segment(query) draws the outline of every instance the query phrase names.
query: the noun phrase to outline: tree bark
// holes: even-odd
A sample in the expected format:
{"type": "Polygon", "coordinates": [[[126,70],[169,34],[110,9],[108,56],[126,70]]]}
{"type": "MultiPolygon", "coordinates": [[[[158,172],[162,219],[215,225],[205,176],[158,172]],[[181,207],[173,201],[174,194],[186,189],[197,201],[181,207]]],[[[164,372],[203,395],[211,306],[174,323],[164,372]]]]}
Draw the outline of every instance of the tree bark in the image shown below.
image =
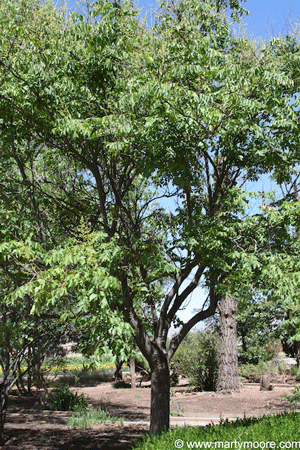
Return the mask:
{"type": "Polygon", "coordinates": [[[298,341],[295,341],[295,354],[297,367],[299,370],[300,366],[300,340],[296,340],[298,341]]]}
{"type": "Polygon", "coordinates": [[[260,381],[260,391],[269,391],[273,389],[273,387],[270,382],[270,377],[266,375],[262,375],[260,381]]]}
{"type": "Polygon", "coordinates": [[[220,320],[219,343],[220,354],[219,355],[219,370],[217,388],[218,391],[231,391],[229,392],[239,391],[238,370],[237,336],[236,325],[236,302],[234,297],[230,295],[227,295],[220,300],[219,306],[220,320]]]}
{"type": "Polygon", "coordinates": [[[122,380],[122,370],[123,360],[120,360],[118,356],[116,359],[115,366],[116,364],[116,369],[114,373],[114,379],[117,380],[122,380]]]}
{"type": "Polygon", "coordinates": [[[136,380],[135,363],[135,358],[133,357],[131,358],[130,359],[130,364],[131,382],[131,389],[135,389],[136,387],[136,380]]]}
{"type": "Polygon", "coordinates": [[[6,419],[7,410],[8,402],[8,395],[9,387],[5,385],[4,380],[2,386],[0,386],[0,445],[4,444],[3,435],[4,427],[6,419]]]}
{"type": "Polygon", "coordinates": [[[157,351],[154,356],[151,368],[151,405],[150,428],[150,433],[159,434],[163,431],[169,429],[170,415],[170,381],[169,364],[167,356],[162,351],[157,351]]]}

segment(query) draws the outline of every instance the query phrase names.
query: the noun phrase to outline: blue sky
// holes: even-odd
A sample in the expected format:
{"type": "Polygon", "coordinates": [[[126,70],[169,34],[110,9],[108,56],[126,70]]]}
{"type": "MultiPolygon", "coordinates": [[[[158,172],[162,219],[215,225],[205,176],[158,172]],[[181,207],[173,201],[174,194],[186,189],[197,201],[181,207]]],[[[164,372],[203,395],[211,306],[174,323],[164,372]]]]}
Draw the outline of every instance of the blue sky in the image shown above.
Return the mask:
{"type": "MultiPolygon", "coordinates": [[[[269,38],[281,32],[291,28],[291,24],[300,21],[300,0],[248,0],[245,2],[240,0],[242,5],[251,12],[249,17],[248,15],[244,21],[247,32],[253,35],[253,37],[257,37],[261,36],[265,38],[269,38]]],[[[133,1],[143,8],[144,13],[149,9],[153,9],[155,4],[155,0],[135,0],[133,1]]],[[[76,0],[69,0],[69,8],[73,8],[76,3],[76,0]]]]}
{"type": "MultiPolygon", "coordinates": [[[[245,26],[247,31],[255,37],[260,37],[269,38],[279,33],[291,28],[291,24],[300,21],[300,0],[247,0],[246,2],[240,0],[242,5],[245,9],[249,10],[250,14],[244,21],[245,26]]],[[[154,8],[155,1],[151,0],[135,0],[143,9],[145,11],[150,8],[154,8]]]]}
{"type": "Polygon", "coordinates": [[[243,21],[247,24],[246,29],[256,37],[259,36],[268,37],[286,30],[287,28],[291,28],[291,24],[300,20],[300,0],[249,0],[242,3],[244,7],[250,11],[250,15],[243,21]]]}

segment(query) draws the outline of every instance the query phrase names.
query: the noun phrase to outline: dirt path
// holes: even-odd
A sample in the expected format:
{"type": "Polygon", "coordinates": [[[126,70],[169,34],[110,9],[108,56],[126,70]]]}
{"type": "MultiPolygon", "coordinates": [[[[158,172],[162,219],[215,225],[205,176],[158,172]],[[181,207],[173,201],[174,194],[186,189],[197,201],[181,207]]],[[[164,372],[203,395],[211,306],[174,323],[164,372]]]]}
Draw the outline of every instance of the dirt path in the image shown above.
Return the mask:
{"type": "MultiPolygon", "coordinates": [[[[6,443],[2,448],[6,450],[118,450],[128,450],[149,428],[150,387],[137,388],[134,392],[129,389],[114,389],[110,383],[105,383],[95,387],[77,389],[86,395],[89,403],[105,407],[110,413],[124,419],[124,424],[97,424],[86,430],[75,429],[67,426],[67,419],[71,413],[66,413],[46,411],[39,411],[18,406],[11,409],[8,415],[5,434],[6,443]]],[[[258,386],[244,386],[238,394],[219,394],[210,392],[200,393],[192,392],[184,386],[173,388],[171,407],[172,414],[171,421],[171,426],[188,424],[201,426],[212,422],[216,423],[222,418],[228,418],[232,420],[238,417],[259,415],[282,412],[289,408],[289,403],[281,401],[282,396],[290,392],[292,387],[282,387],[276,386],[274,391],[260,392],[258,386]]]]}
{"type": "MultiPolygon", "coordinates": [[[[274,390],[262,392],[259,389],[259,385],[245,385],[238,394],[221,394],[213,392],[194,392],[185,386],[173,388],[172,392],[171,407],[172,414],[171,421],[177,424],[181,421],[189,422],[197,420],[204,422],[217,422],[222,418],[226,418],[233,419],[238,417],[251,416],[255,416],[277,412],[282,412],[289,408],[289,403],[285,401],[281,401],[281,397],[291,392],[291,387],[281,386],[276,386],[274,390]]],[[[130,389],[115,389],[110,385],[100,385],[92,388],[84,388],[80,390],[88,397],[91,403],[105,406],[111,413],[117,416],[121,416],[127,421],[149,422],[150,388],[135,389],[132,393],[130,389]]]]}

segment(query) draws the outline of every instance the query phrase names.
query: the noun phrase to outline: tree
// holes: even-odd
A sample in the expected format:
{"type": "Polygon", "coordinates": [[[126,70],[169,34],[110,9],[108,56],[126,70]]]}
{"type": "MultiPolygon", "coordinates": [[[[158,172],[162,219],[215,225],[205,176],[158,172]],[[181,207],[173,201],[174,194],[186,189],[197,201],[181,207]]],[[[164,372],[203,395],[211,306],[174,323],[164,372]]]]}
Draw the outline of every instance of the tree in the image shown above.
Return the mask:
{"type": "Polygon", "coordinates": [[[299,267],[298,263],[299,257],[299,240],[297,234],[299,207],[296,197],[288,198],[281,198],[266,209],[263,204],[264,213],[253,218],[257,223],[257,229],[262,230],[257,236],[262,247],[260,252],[249,252],[243,256],[239,267],[231,281],[238,300],[238,312],[237,316],[238,332],[241,339],[242,348],[240,360],[257,363],[260,358],[272,358],[272,353],[267,352],[267,347],[276,339],[281,339],[284,343],[286,349],[290,346],[290,350],[297,358],[297,345],[292,345],[299,337],[299,311],[298,291],[299,267]],[[245,269],[250,262],[251,269],[245,269]]]}
{"type": "MultiPolygon", "coordinates": [[[[16,384],[19,390],[31,395],[32,384],[39,388],[43,387],[43,379],[41,367],[45,357],[55,354],[59,345],[68,339],[72,330],[69,324],[60,322],[61,311],[53,307],[38,316],[30,313],[34,303],[33,296],[27,295],[20,301],[13,302],[7,299],[10,293],[30,281],[30,269],[27,265],[30,252],[34,250],[34,254],[37,259],[40,248],[45,249],[50,248],[53,234],[49,233],[49,210],[43,197],[36,188],[36,181],[39,172],[26,158],[24,146],[19,148],[20,152],[9,158],[6,152],[7,148],[4,144],[0,169],[0,227],[0,302],[1,306],[0,321],[0,364],[3,374],[0,385],[0,440],[1,442],[6,415],[9,394],[12,387],[16,384]],[[9,242],[13,240],[14,244],[14,253],[10,251],[9,242]],[[22,254],[28,252],[27,256],[22,259],[22,254]]],[[[56,232],[56,239],[60,238],[56,232]]]]}
{"type": "MultiPolygon", "coordinates": [[[[90,231],[85,238],[77,230],[70,212],[67,237],[49,248],[38,246],[39,257],[22,251],[21,255],[34,270],[32,280],[14,293],[13,299],[34,294],[34,312],[55,303],[69,309],[64,318],[77,315],[83,320],[88,319],[97,332],[102,328],[104,334],[132,331],[136,342],[151,367],[151,432],[157,433],[169,427],[169,405],[170,395],[169,364],[179,345],[194,325],[215,313],[224,283],[242,258],[244,233],[251,240],[256,227],[245,228],[243,219],[247,205],[247,194],[243,187],[246,180],[257,180],[259,176],[284,162],[297,121],[297,105],[288,101],[299,87],[294,77],[298,62],[296,48],[292,41],[275,40],[259,51],[249,40],[232,37],[223,7],[230,6],[235,17],[243,13],[237,1],[223,2],[186,0],[163,5],[154,26],[148,30],[139,23],[130,4],[117,5],[104,0],[93,4],[94,13],[99,18],[93,23],[84,23],[72,15],[67,23],[51,6],[34,2],[28,3],[7,1],[1,12],[0,25],[2,29],[0,110],[3,118],[1,142],[9,142],[8,152],[19,152],[19,143],[25,139],[33,145],[27,150],[35,161],[42,160],[44,172],[37,184],[41,187],[47,183],[51,160],[70,168],[77,182],[75,192],[67,176],[61,183],[65,198],[53,193],[47,198],[61,217],[67,217],[66,208],[61,209],[66,197],[68,206],[72,198],[76,218],[85,213],[90,231]],[[201,310],[185,323],[167,346],[168,332],[186,298],[202,282],[210,294],[201,310]],[[163,199],[173,199],[168,212],[159,202],[163,199]],[[80,209],[86,198],[89,210],[80,209]],[[39,146],[38,156],[32,149],[39,146]]],[[[11,241],[11,251],[16,253],[17,243],[11,241]]]]}
{"type": "Polygon", "coordinates": [[[238,358],[240,363],[245,364],[257,364],[260,360],[264,361],[272,359],[276,354],[276,341],[280,339],[279,328],[284,316],[283,310],[280,304],[271,298],[267,299],[265,295],[259,291],[251,290],[248,295],[243,293],[243,298],[239,298],[237,312],[237,332],[240,343],[238,358]]]}

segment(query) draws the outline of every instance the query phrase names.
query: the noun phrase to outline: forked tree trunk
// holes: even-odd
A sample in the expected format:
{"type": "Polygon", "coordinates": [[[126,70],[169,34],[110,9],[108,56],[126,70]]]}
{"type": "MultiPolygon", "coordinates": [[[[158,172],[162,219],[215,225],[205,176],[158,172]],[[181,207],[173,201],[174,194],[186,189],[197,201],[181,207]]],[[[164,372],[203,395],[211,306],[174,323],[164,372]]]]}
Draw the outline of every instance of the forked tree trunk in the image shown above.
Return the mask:
{"type": "Polygon", "coordinates": [[[219,347],[220,351],[219,358],[219,370],[217,388],[218,391],[239,391],[238,370],[237,336],[236,325],[236,302],[234,296],[226,295],[219,303],[220,322],[219,341],[219,347]]]}
{"type": "Polygon", "coordinates": [[[150,427],[150,433],[157,434],[169,429],[170,415],[170,377],[168,360],[165,354],[161,352],[157,352],[153,359],[153,363],[151,366],[151,404],[150,427]]]}

